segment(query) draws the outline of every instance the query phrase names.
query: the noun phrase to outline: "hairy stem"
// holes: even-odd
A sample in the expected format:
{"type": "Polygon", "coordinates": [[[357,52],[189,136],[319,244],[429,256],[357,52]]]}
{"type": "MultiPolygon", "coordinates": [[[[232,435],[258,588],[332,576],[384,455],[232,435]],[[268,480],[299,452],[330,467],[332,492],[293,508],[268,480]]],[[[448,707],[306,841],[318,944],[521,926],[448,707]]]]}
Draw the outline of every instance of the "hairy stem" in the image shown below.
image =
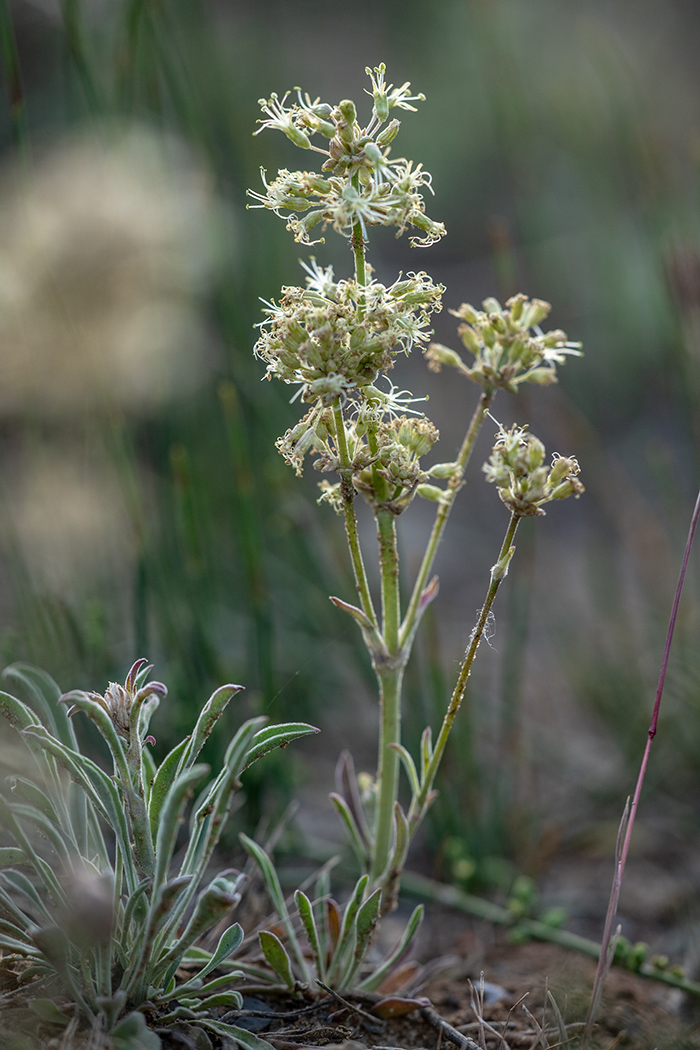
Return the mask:
{"type": "Polygon", "coordinates": [[[450,513],[458,492],[463,484],[464,473],[474,447],[478,434],[495,397],[495,390],[486,389],[482,392],[468,428],[457,458],[455,473],[450,479],[443,502],[439,505],[431,533],[414,586],[401,629],[400,638],[402,646],[410,645],[418,625],[421,596],[428,582],[438,548],[450,513]]]}
{"type": "Polygon", "coordinates": [[[381,577],[382,631],[387,655],[380,665],[375,659],[375,667],[380,689],[380,733],[377,778],[377,802],[374,850],[370,875],[375,883],[387,867],[392,841],[394,807],[398,792],[399,768],[399,757],[394,745],[401,743],[401,690],[404,661],[399,645],[400,602],[399,593],[399,567],[394,514],[380,507],[376,514],[381,577]]]}
{"type": "Polygon", "coordinates": [[[491,578],[486,597],[473,632],[446,712],[434,748],[419,795],[413,799],[409,813],[409,822],[413,831],[420,822],[425,811],[432,788],[456,715],[461,705],[469,675],[500,584],[506,573],[508,562],[513,550],[513,541],[520,516],[512,513],[496,565],[491,569],[491,578]]]}

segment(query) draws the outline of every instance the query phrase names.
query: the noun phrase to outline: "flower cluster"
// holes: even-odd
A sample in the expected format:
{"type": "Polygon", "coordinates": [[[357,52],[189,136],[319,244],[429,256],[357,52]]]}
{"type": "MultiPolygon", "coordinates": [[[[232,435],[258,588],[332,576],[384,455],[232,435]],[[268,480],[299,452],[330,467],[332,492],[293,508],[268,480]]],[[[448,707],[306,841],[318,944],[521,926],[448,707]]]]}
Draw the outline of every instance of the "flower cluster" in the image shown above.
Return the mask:
{"type": "MultiPolygon", "coordinates": [[[[420,458],[429,452],[439,437],[437,429],[427,417],[383,416],[385,405],[377,409],[370,398],[356,403],[352,417],[339,421],[330,408],[313,407],[302,420],[277,441],[278,450],[300,476],[306,454],[313,450],[318,454],[314,468],[325,473],[336,472],[351,479],[353,487],[374,507],[383,506],[398,515],[408,506],[415,494],[422,494],[421,489],[429,476],[420,466],[420,458]],[[345,465],[340,454],[341,447],[346,451],[345,465]]],[[[328,501],[339,514],[343,508],[341,484],[322,481],[320,501],[328,501]]]]}
{"type": "Polygon", "coordinates": [[[428,246],[446,235],[444,225],[426,216],[422,191],[427,188],[432,193],[431,176],[422,167],[402,158],[390,159],[391,144],[398,133],[400,123],[396,118],[387,123],[391,109],[414,109],[410,102],[422,99],[422,95],[410,95],[408,83],[397,89],[385,83],[384,64],[367,71],[372,83],[373,108],[369,123],[363,128],[358,124],[356,107],[352,101],[344,100],[333,106],[310,100],[297,89],[297,100],[288,105],[289,92],[280,100],[276,94],[259,101],[266,118],[259,121],[261,128],[279,129],[298,147],[319,152],[326,158],[322,166],[322,173],[281,169],[270,184],[262,170],[264,193],[249,191],[249,195],[256,203],[249,206],[265,208],[288,218],[288,226],[298,242],[309,244],[311,231],[321,223],[324,230],[328,225],[349,238],[358,225],[366,238],[366,227],[380,225],[397,227],[397,237],[410,225],[423,233],[411,239],[412,246],[428,246]],[[327,148],[322,148],[311,141],[316,134],[327,141],[327,148]]]}
{"type": "Polygon", "coordinates": [[[362,286],[355,280],[334,281],[332,268],[321,269],[308,267],[307,288],[285,287],[279,304],[271,303],[266,306],[267,319],[261,325],[261,335],[254,348],[256,355],[266,362],[268,379],[273,375],[290,384],[300,384],[302,400],[329,406],[355,389],[371,386],[380,374],[392,368],[396,353],[409,351],[415,342],[425,343],[429,337],[426,331],[431,313],[441,308],[442,286],[435,285],[426,273],[411,274],[388,287],[374,281],[362,286]]]}
{"type": "Polygon", "coordinates": [[[443,365],[455,367],[484,388],[492,391],[501,388],[514,393],[523,381],[546,385],[557,382],[556,365],[564,363],[566,355],[580,356],[580,343],[568,342],[566,333],[561,330],[542,331],[540,325],[552,310],[549,303],[520,294],[510,297],[504,308],[495,298],[485,299],[482,312],[465,303],[452,313],[462,321],[459,331],[463,344],[475,357],[474,364],[469,368],[456,352],[440,344],[431,343],[426,355],[431,369],[438,372],[443,365]]]}
{"type": "Polygon", "coordinates": [[[554,455],[551,467],[545,465],[545,448],[541,441],[523,428],[514,425],[507,431],[501,427],[490,457],[483,469],[488,481],[496,484],[500,498],[511,511],[520,517],[545,514],[542,505],[556,499],[563,499],[573,495],[577,497],[585,490],[578,477],[580,469],[576,458],[554,455]]]}

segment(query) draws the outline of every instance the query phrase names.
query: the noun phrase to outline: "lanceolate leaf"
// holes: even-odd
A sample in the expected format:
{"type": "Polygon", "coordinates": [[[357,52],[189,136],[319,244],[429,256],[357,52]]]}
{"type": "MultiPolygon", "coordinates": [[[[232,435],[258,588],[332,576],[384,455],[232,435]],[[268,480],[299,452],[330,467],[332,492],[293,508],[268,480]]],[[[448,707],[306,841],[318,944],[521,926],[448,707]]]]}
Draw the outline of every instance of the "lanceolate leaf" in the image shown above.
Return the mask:
{"type": "Polygon", "coordinates": [[[175,846],[183,812],[193,787],[209,770],[209,765],[199,764],[186,771],[172,784],[164,801],[158,829],[156,845],[156,865],[154,875],[154,886],[158,887],[165,879],[175,846]]]}
{"type": "Polygon", "coordinates": [[[226,930],[221,936],[216,948],[209,961],[198,973],[198,979],[203,979],[222,962],[237,951],[243,939],[243,930],[239,923],[235,923],[226,930]]]}
{"type": "Polygon", "coordinates": [[[0,867],[6,867],[11,865],[24,864],[28,863],[27,857],[21,849],[13,847],[0,847],[0,867]]]}
{"type": "Polygon", "coordinates": [[[253,856],[257,863],[274,907],[284,927],[289,943],[299,967],[304,982],[309,984],[309,972],[292,923],[289,914],[276,871],[270,858],[262,848],[245,834],[241,833],[240,839],[246,850],[253,856]]]}
{"type": "Polygon", "coordinates": [[[346,963],[345,969],[341,976],[343,986],[351,986],[358,969],[363,961],[370,944],[372,935],[378,921],[381,905],[381,889],[377,888],[367,899],[358,910],[355,922],[355,942],[353,956],[346,963]]]}
{"type": "Polygon", "coordinates": [[[132,849],[124,809],[124,805],[114,781],[98,766],[85,756],[69,748],[49,734],[43,726],[34,726],[24,731],[24,736],[37,738],[43,747],[54,755],[59,762],[81,786],[115,833],[120,850],[124,859],[124,871],[130,893],[134,891],[138,882],[131,859],[132,849]]]}
{"type": "Polygon", "coordinates": [[[344,800],[349,809],[358,832],[365,846],[368,847],[372,840],[372,835],[369,828],[360,796],[353,759],[349,750],[345,749],[341,754],[336,765],[335,775],[336,781],[336,791],[344,800]]]}
{"type": "Polygon", "coordinates": [[[360,836],[358,829],[350,809],[344,799],[334,792],[329,795],[330,800],[338,812],[348,833],[350,839],[350,843],[357,859],[362,867],[367,867],[368,851],[360,836]]]}
{"type": "Polygon", "coordinates": [[[56,682],[44,671],[26,664],[17,663],[7,667],[3,673],[5,677],[21,682],[32,698],[34,708],[43,724],[60,739],[70,746],[74,746],[75,738],[72,727],[58,704],[61,692],[56,682]]]}
{"type": "Polygon", "coordinates": [[[289,956],[280,939],[271,931],[264,930],[259,932],[259,939],[262,950],[269,964],[291,991],[295,986],[295,981],[289,956]]]}
{"type": "Polygon", "coordinates": [[[247,768],[259,759],[277,747],[284,748],[292,741],[308,735],[320,732],[317,728],[305,723],[288,723],[279,725],[268,726],[260,730],[255,734],[252,745],[248,751],[243,769],[247,768]]]}
{"type": "Polygon", "coordinates": [[[227,1023],[206,1018],[197,1019],[198,1024],[217,1034],[233,1040],[246,1050],[274,1050],[271,1044],[261,1037],[249,1031],[227,1023]]]}
{"type": "Polygon", "coordinates": [[[7,719],[11,726],[21,732],[30,726],[41,724],[40,719],[31,708],[10,694],[0,690],[0,714],[7,719]]]}
{"type": "Polygon", "coordinates": [[[357,985],[358,990],[365,991],[372,991],[378,988],[387,975],[402,959],[410,947],[414,937],[422,921],[425,907],[421,904],[417,906],[410,918],[400,942],[381,966],[368,977],[357,985]]]}
{"type": "Polygon", "coordinates": [[[160,815],[165,798],[176,776],[182,756],[190,741],[186,738],[171,750],[158,768],[150,790],[149,803],[149,819],[153,838],[156,839],[160,815]]]}
{"type": "Polygon", "coordinates": [[[318,974],[321,980],[325,982],[325,961],[318,934],[312,905],[309,899],[299,888],[295,893],[295,902],[315,961],[318,974]]]}
{"type": "Polygon", "coordinates": [[[190,737],[181,767],[183,769],[187,768],[193,764],[216,723],[223,713],[233,696],[245,687],[239,685],[227,684],[216,690],[211,696],[205,705],[200,714],[190,737]]]}
{"type": "Polygon", "coordinates": [[[398,753],[403,766],[410,782],[412,797],[415,798],[420,794],[420,783],[416,766],[412,757],[405,747],[399,744],[393,744],[391,748],[398,753]]]}
{"type": "Polygon", "coordinates": [[[328,972],[328,979],[331,981],[340,974],[340,968],[345,954],[352,942],[356,940],[355,933],[355,921],[363,901],[364,894],[370,877],[365,873],[356,884],[351,897],[346,906],[343,917],[340,935],[331,965],[328,972]]]}

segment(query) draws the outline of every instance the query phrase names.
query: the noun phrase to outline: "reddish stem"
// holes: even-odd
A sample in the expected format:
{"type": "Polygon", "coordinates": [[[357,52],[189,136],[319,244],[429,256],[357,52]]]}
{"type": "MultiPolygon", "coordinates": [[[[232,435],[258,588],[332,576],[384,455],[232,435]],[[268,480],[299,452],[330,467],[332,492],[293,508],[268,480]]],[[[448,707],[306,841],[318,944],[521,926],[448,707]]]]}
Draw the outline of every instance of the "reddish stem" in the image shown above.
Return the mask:
{"type": "Polygon", "coordinates": [[[584,1046],[591,1032],[604,981],[611,963],[613,954],[610,950],[613,929],[632,832],[648,763],[652,742],[656,734],[661,700],[666,676],[671,644],[690,554],[700,514],[700,491],[693,512],[672,607],[660,671],[652,716],[634,794],[628,816],[626,806],[621,827],[624,837],[621,848],[617,851],[615,869],[590,1007],[583,1039],[584,1046]]]}

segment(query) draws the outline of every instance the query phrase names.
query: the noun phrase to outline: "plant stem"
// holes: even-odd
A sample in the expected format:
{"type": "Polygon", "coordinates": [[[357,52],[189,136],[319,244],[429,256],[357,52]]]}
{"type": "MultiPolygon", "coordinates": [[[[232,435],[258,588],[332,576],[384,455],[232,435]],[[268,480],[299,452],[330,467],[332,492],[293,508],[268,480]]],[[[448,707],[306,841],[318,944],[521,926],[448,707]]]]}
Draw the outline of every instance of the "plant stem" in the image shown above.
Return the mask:
{"type": "Polygon", "coordinates": [[[604,981],[611,963],[609,948],[613,934],[613,929],[633,828],[649,758],[652,742],[656,734],[661,700],[665,683],[671,644],[690,554],[700,514],[700,491],[694,507],[671,611],[651,720],[633,797],[628,816],[625,811],[621,828],[622,842],[617,856],[603,934],[601,949],[583,1040],[584,1045],[590,1037],[604,981]]]}
{"type": "MultiPolygon", "coordinates": [[[[532,939],[554,943],[562,947],[596,958],[600,955],[601,947],[596,941],[532,918],[518,918],[509,909],[463,891],[456,886],[448,885],[407,870],[403,875],[402,887],[407,893],[454,908],[494,924],[513,928],[532,939]]],[[[662,970],[647,961],[634,970],[639,976],[681,989],[696,997],[700,997],[700,983],[690,980],[671,970],[662,970]]]]}
{"type": "Polygon", "coordinates": [[[458,492],[463,484],[464,473],[474,447],[478,434],[495,397],[496,390],[485,389],[482,393],[469,425],[457,458],[455,472],[449,481],[444,499],[439,506],[430,536],[401,628],[400,637],[402,646],[410,645],[418,625],[421,596],[428,582],[438,548],[450,513],[458,492]]]}
{"type": "Polygon", "coordinates": [[[409,815],[409,822],[413,831],[420,822],[424,814],[432,788],[455,718],[460,707],[473,662],[484,632],[498,588],[507,571],[507,565],[514,549],[512,545],[520,516],[513,513],[510,520],[496,564],[491,571],[491,579],[484,603],[471,636],[468,648],[428,765],[419,795],[412,800],[409,815]]]}
{"type": "Polygon", "coordinates": [[[380,691],[380,733],[377,778],[377,804],[373,855],[370,875],[375,883],[387,868],[392,841],[394,808],[398,793],[399,769],[399,756],[394,746],[401,743],[401,689],[405,659],[399,645],[400,604],[399,587],[399,566],[395,518],[389,510],[379,507],[376,512],[377,531],[381,577],[382,631],[387,656],[380,664],[376,658],[374,664],[380,691]]]}
{"type": "Polygon", "coordinates": [[[341,481],[341,493],[343,500],[344,515],[346,535],[352,564],[356,588],[360,599],[362,609],[376,628],[378,623],[370,591],[361,549],[354,505],[355,491],[352,483],[350,458],[347,446],[342,408],[338,403],[333,408],[336,440],[339,457],[343,466],[339,472],[341,481]]]}

